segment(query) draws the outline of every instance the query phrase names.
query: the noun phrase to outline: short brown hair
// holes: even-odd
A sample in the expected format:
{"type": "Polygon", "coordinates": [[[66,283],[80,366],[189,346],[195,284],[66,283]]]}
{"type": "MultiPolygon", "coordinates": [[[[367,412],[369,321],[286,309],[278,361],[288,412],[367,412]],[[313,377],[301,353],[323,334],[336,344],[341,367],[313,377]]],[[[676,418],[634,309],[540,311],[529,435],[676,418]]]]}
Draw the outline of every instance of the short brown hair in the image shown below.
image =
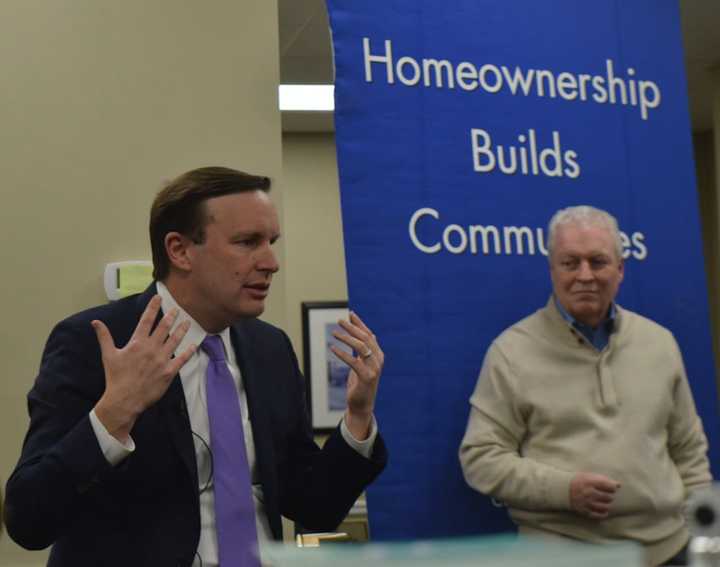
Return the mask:
{"type": "Polygon", "coordinates": [[[268,177],[254,175],[224,167],[202,167],[185,173],[171,181],[157,194],[151,207],[149,229],[153,263],[153,277],[157,280],[164,280],[169,273],[170,263],[165,247],[165,236],[170,232],[177,232],[190,238],[197,243],[203,243],[205,236],[205,228],[208,221],[204,204],[209,199],[225,195],[256,190],[269,191],[271,183],[268,177]]]}

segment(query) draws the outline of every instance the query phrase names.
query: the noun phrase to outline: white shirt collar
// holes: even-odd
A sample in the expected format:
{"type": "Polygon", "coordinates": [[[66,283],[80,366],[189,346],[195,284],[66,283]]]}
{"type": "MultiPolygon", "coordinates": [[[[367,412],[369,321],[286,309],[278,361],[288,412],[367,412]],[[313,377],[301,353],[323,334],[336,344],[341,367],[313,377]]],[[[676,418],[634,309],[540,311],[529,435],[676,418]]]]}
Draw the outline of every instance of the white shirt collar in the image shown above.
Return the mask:
{"type": "MultiPolygon", "coordinates": [[[[175,350],[175,354],[183,352],[192,344],[196,344],[200,353],[200,346],[208,334],[175,300],[163,282],[157,281],[156,283],[158,295],[161,297],[161,307],[164,314],[168,313],[174,308],[178,309],[178,315],[171,329],[171,333],[184,320],[190,320],[190,328],[178,346],[175,350]]],[[[230,338],[230,330],[228,326],[218,334],[221,338],[225,347],[226,355],[229,358],[232,348],[230,338]]]]}

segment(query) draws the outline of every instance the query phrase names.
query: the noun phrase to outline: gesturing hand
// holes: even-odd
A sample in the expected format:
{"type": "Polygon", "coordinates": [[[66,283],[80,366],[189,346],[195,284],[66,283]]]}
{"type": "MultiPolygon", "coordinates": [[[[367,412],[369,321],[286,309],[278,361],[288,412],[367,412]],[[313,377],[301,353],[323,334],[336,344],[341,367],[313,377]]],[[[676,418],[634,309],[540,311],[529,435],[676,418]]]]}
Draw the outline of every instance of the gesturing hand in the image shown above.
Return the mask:
{"type": "Polygon", "coordinates": [[[603,519],[607,517],[616,492],[620,487],[620,483],[604,475],[584,472],[579,472],[573,478],[570,484],[570,503],[572,508],[580,514],[593,519],[603,519]]]}
{"type": "Polygon", "coordinates": [[[190,346],[182,353],[173,359],[173,353],[187,332],[191,322],[183,321],[171,335],[170,330],[178,314],[176,309],[165,315],[153,331],[152,327],[160,309],[161,299],[157,294],[149,303],[128,343],[122,348],[118,349],[108,328],[99,320],[91,321],[101,349],[106,385],[105,392],[95,407],[95,413],[109,433],[121,441],[127,441],[129,433],[140,414],[164,395],[174,377],[195,351],[195,345],[190,346]]]}
{"type": "Polygon", "coordinates": [[[334,345],[330,347],[334,354],[351,368],[347,383],[347,409],[345,417],[347,427],[355,438],[359,440],[365,439],[369,432],[377,389],[384,362],[384,354],[374,334],[363,322],[357,314],[351,311],[349,321],[343,320],[339,321],[340,326],[348,333],[335,332],[334,336],[358,353],[356,357],[334,345]]]}

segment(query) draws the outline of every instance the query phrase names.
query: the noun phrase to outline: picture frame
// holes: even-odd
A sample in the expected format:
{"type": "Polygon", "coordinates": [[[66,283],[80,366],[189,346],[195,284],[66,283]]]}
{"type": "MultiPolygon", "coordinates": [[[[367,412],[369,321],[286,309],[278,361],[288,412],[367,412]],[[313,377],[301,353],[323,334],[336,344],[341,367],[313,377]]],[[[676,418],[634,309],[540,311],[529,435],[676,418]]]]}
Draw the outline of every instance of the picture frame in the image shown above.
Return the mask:
{"type": "Polygon", "coordinates": [[[340,329],[337,323],[338,319],[347,319],[349,314],[347,301],[318,301],[314,302],[302,302],[302,319],[304,371],[306,384],[307,405],[314,433],[319,434],[329,433],[336,428],[346,409],[345,398],[347,377],[350,371],[349,367],[332,353],[330,346],[335,345],[349,352],[350,348],[336,339],[332,334],[333,330],[340,329]]]}

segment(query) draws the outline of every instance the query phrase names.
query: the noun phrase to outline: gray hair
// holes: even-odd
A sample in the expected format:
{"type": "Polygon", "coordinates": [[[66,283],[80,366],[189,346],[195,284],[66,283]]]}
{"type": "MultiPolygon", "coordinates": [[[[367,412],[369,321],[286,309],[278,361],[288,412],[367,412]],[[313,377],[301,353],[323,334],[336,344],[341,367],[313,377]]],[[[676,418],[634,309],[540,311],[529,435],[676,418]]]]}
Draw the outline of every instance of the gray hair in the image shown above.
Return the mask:
{"type": "Polygon", "coordinates": [[[614,216],[605,211],[591,206],[582,205],[570,207],[557,211],[553,216],[550,221],[548,229],[548,258],[551,258],[558,227],[565,225],[573,225],[583,227],[599,227],[607,229],[614,241],[615,245],[615,250],[618,260],[622,259],[623,247],[617,221],[614,216]]]}

